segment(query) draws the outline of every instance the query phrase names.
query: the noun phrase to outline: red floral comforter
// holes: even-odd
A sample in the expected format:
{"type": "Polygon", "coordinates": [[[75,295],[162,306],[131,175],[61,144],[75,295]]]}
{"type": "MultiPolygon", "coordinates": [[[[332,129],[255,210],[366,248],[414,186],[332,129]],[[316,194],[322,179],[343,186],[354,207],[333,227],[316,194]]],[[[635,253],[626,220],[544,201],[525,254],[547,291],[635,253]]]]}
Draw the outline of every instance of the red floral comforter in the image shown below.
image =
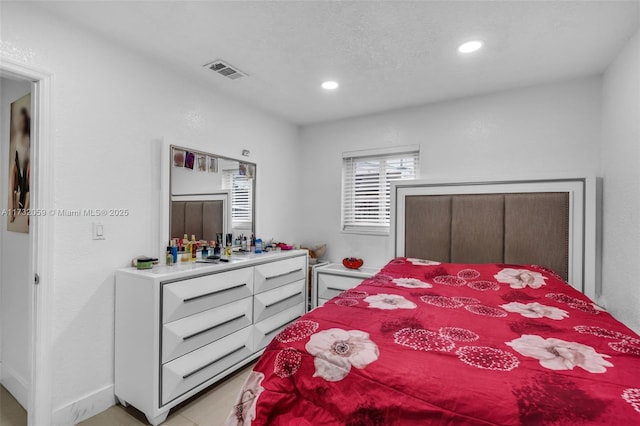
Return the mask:
{"type": "Polygon", "coordinates": [[[640,337],[551,272],[538,266],[441,264],[417,259],[398,258],[390,262],[375,276],[300,318],[275,337],[251,372],[228,419],[227,425],[579,425],[587,424],[640,425],[640,337]]]}

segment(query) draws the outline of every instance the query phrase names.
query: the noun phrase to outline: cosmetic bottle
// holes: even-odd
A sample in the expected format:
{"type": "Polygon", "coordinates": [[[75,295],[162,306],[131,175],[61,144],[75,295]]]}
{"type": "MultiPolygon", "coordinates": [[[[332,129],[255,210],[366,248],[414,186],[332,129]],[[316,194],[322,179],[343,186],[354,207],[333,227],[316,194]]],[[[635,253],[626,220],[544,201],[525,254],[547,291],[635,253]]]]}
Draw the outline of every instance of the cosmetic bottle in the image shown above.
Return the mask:
{"type": "Polygon", "coordinates": [[[190,259],[193,263],[194,262],[197,260],[197,243],[195,239],[195,235],[192,235],[191,237],[190,248],[190,259]]]}
{"type": "Polygon", "coordinates": [[[178,251],[174,240],[172,240],[170,248],[171,250],[171,252],[173,264],[177,263],[178,261],[177,257],[178,251]]]}
{"type": "Polygon", "coordinates": [[[201,254],[201,258],[204,259],[205,259],[208,257],[209,253],[208,247],[205,242],[202,248],[201,254]]]}
{"type": "Polygon", "coordinates": [[[241,250],[246,252],[248,248],[248,243],[246,235],[244,238],[243,236],[241,247],[243,249],[241,250]]]}
{"type": "Polygon", "coordinates": [[[262,239],[258,238],[255,242],[255,253],[258,254],[262,253],[262,239]]]}
{"type": "Polygon", "coordinates": [[[213,248],[213,254],[217,256],[220,256],[220,249],[221,247],[219,243],[214,243],[213,248]]]}
{"type": "Polygon", "coordinates": [[[173,264],[173,257],[171,251],[171,246],[169,246],[167,247],[166,260],[166,265],[168,266],[172,266],[173,264]]]}

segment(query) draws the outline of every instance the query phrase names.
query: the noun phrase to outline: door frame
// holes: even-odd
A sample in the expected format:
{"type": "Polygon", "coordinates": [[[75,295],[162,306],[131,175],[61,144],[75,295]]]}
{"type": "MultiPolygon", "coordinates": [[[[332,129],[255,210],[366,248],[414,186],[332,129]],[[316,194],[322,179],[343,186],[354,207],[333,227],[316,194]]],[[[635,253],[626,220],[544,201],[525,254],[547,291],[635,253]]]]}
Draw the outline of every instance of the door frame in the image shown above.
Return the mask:
{"type": "Polygon", "coordinates": [[[33,165],[31,179],[34,184],[30,187],[31,210],[38,213],[31,216],[31,227],[29,235],[30,253],[30,275],[35,280],[39,276],[39,284],[30,286],[30,306],[31,334],[29,344],[29,352],[31,371],[28,405],[28,426],[51,424],[52,416],[52,376],[51,359],[52,351],[50,325],[53,301],[53,235],[55,210],[53,210],[53,156],[52,95],[53,73],[17,61],[0,53],[0,75],[12,79],[32,82],[32,116],[31,161],[33,165]]]}

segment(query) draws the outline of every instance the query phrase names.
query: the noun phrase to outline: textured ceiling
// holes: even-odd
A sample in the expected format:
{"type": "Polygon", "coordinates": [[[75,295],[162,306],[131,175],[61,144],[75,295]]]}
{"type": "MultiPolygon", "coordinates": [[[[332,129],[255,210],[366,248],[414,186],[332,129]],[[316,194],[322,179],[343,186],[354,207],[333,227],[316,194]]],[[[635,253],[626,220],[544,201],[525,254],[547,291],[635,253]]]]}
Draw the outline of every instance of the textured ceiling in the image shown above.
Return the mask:
{"type": "Polygon", "coordinates": [[[636,1],[421,1],[337,2],[333,1],[259,2],[234,1],[158,2],[66,2],[48,1],[41,5],[52,12],[136,50],[222,91],[298,124],[304,124],[348,117],[551,81],[601,73],[638,28],[640,2],[636,1]],[[202,67],[206,63],[221,57],[251,76],[239,80],[228,80],[202,67]],[[456,52],[458,43],[475,38],[485,40],[485,49],[464,57],[456,52]],[[319,86],[324,79],[336,79],[342,86],[335,92],[324,92],[319,86]]]}

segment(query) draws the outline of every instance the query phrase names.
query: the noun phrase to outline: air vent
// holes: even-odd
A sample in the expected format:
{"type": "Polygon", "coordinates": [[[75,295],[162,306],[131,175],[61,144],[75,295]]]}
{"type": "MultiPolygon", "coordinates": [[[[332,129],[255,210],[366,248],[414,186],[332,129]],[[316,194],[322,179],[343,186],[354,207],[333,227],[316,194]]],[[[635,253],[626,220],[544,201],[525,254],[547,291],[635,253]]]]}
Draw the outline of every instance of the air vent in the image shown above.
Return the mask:
{"type": "Polygon", "coordinates": [[[241,71],[235,67],[221,60],[217,60],[213,62],[206,65],[209,69],[227,78],[234,80],[244,77],[248,76],[247,74],[241,71]]]}

